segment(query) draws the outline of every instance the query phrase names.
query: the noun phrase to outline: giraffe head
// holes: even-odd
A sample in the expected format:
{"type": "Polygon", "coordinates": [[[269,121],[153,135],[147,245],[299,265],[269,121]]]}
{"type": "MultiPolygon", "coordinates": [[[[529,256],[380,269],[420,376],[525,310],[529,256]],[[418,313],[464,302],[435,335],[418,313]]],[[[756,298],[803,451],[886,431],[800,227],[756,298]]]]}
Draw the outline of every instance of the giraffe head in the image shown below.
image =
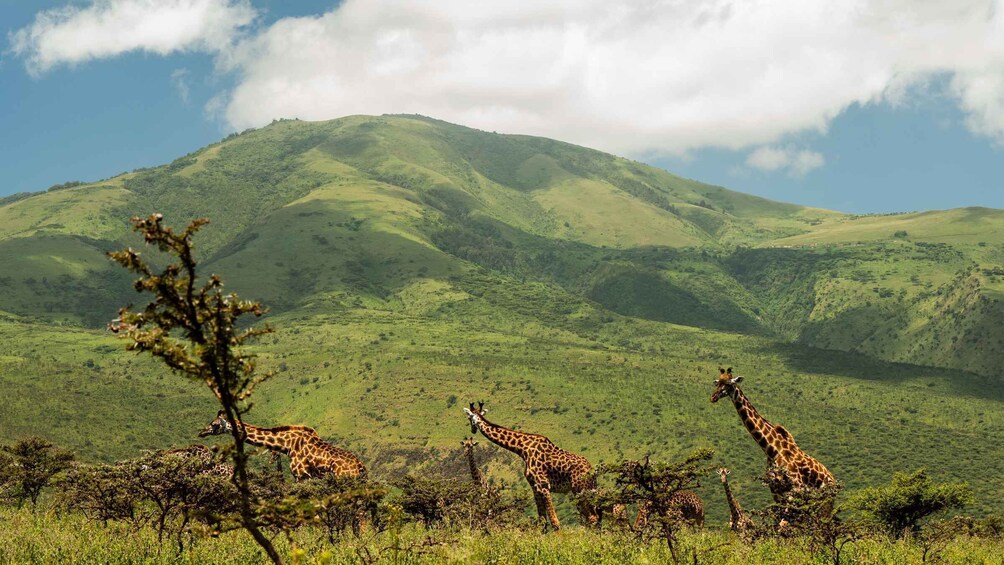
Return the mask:
{"type": "Polygon", "coordinates": [[[725,467],[720,467],[718,470],[720,477],[722,483],[727,483],[728,479],[727,478],[730,473],[729,469],[725,467]]]}
{"type": "Polygon", "coordinates": [[[720,368],[720,376],[715,382],[715,388],[710,400],[713,404],[723,397],[732,397],[736,389],[738,384],[744,378],[741,376],[733,376],[731,366],[727,369],[720,368]]]}
{"type": "Polygon", "coordinates": [[[470,453],[473,449],[478,443],[473,437],[471,438],[467,438],[461,441],[461,444],[463,448],[465,453],[470,453]]]}
{"type": "Polygon", "coordinates": [[[226,418],[224,410],[220,410],[214,420],[210,422],[204,430],[198,434],[198,437],[204,437],[212,435],[221,435],[231,433],[232,427],[226,418]]]}
{"type": "Polygon", "coordinates": [[[483,415],[486,411],[483,407],[484,403],[479,401],[477,409],[473,402],[469,404],[469,408],[463,408],[470,422],[472,434],[476,434],[480,429],[480,425],[484,422],[483,415]]]}

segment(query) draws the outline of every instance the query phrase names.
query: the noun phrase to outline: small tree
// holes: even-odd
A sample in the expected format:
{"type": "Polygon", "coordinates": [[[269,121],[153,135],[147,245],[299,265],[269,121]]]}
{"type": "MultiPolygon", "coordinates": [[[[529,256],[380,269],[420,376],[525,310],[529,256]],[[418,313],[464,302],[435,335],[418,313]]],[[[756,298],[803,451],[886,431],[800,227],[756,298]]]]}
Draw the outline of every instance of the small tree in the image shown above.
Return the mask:
{"type": "Polygon", "coordinates": [[[133,230],[143,234],[146,243],[169,255],[174,261],[158,272],[133,248],[108,254],[114,261],[141,276],[134,284],[136,291],[152,293],[154,300],[141,311],[135,312],[126,306],[108,328],[129,340],[128,350],[148,352],[164,361],[173,370],[192,380],[204,382],[217,398],[230,424],[234,443],[234,469],[233,482],[238,491],[241,523],[274,563],[282,563],[279,554],[257,524],[248,477],[247,455],[244,449],[245,431],[240,418],[252,407],[248,400],[255,387],[269,375],[256,376],[253,356],[243,352],[240,347],[253,338],[272,331],[269,327],[238,330],[238,319],[247,314],[261,316],[265,309],[257,302],[240,300],[235,294],[224,294],[222,280],[213,274],[202,284],[198,284],[192,238],[199,229],[209,222],[205,219],[194,220],[182,233],[176,233],[169,227],[162,225],[162,214],[154,214],[146,218],[132,218],[133,230]]]}
{"type": "Polygon", "coordinates": [[[58,485],[61,507],[79,510],[90,519],[99,520],[105,524],[114,520],[131,522],[136,530],[146,521],[138,510],[142,494],[136,485],[128,465],[97,465],[95,466],[79,466],[67,472],[58,485]]]}
{"type": "Polygon", "coordinates": [[[899,473],[894,474],[891,485],[868,488],[857,493],[849,502],[849,506],[864,511],[880,523],[889,535],[901,537],[908,532],[919,533],[923,519],[940,511],[961,508],[975,500],[973,494],[967,483],[937,484],[931,481],[923,468],[911,474],[899,473]]]}
{"type": "Polygon", "coordinates": [[[49,485],[52,478],[58,473],[70,467],[74,458],[73,452],[58,447],[40,437],[28,437],[20,440],[12,446],[3,446],[2,451],[8,456],[0,469],[0,484],[6,484],[13,488],[11,496],[17,499],[20,506],[27,499],[35,506],[42,489],[49,485]]]}
{"type": "MultiPolygon", "coordinates": [[[[806,541],[809,551],[821,558],[828,558],[835,565],[840,565],[845,546],[865,538],[873,533],[869,523],[859,517],[848,518],[841,515],[844,506],[837,504],[837,496],[842,487],[839,483],[832,483],[819,488],[795,488],[788,491],[781,501],[767,506],[764,510],[751,512],[758,522],[751,533],[753,538],[769,536],[799,537],[806,541]]],[[[765,482],[771,483],[780,480],[777,467],[769,470],[765,482]]]]}
{"type": "Polygon", "coordinates": [[[673,503],[674,496],[677,492],[698,487],[700,477],[712,472],[712,468],[708,463],[714,453],[712,449],[700,449],[695,451],[683,461],[670,464],[651,463],[648,458],[641,461],[627,461],[614,465],[602,465],[598,472],[614,476],[616,487],[613,491],[597,490],[588,501],[600,508],[613,508],[636,504],[647,509],[649,517],[645,526],[637,535],[642,536],[647,528],[651,528],[667,543],[675,562],[679,562],[676,545],[676,534],[683,522],[683,516],[673,503]]]}

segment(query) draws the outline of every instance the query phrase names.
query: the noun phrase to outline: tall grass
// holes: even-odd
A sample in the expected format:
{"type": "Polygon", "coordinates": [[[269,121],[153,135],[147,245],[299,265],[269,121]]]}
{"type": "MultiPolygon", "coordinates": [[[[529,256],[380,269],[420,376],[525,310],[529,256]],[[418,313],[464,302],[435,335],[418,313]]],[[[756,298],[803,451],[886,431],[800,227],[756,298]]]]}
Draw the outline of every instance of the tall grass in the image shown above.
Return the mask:
{"type": "MultiPolygon", "coordinates": [[[[439,529],[425,530],[415,525],[356,538],[348,534],[330,545],[324,533],[308,527],[294,533],[291,546],[282,535],[274,539],[285,560],[296,563],[363,563],[370,559],[380,563],[575,564],[671,563],[669,548],[661,541],[641,541],[622,533],[593,531],[574,526],[553,534],[511,530],[489,533],[466,530],[439,529]]],[[[246,533],[238,531],[198,540],[180,553],[170,544],[157,545],[156,535],[150,528],[133,531],[116,524],[103,525],[53,508],[36,510],[2,508],[0,512],[0,563],[110,563],[199,563],[265,564],[268,560],[246,533]]],[[[765,539],[747,544],[722,527],[709,527],[702,532],[686,531],[680,537],[680,552],[689,562],[742,565],[760,563],[800,564],[833,562],[833,556],[823,552],[813,552],[805,541],[797,539],[765,539]]],[[[841,555],[842,563],[882,563],[911,564],[924,562],[925,547],[917,540],[890,541],[876,538],[848,544],[841,555]]],[[[989,540],[961,537],[929,549],[927,556],[929,562],[1001,564],[1004,560],[1004,540],[989,540]]]]}

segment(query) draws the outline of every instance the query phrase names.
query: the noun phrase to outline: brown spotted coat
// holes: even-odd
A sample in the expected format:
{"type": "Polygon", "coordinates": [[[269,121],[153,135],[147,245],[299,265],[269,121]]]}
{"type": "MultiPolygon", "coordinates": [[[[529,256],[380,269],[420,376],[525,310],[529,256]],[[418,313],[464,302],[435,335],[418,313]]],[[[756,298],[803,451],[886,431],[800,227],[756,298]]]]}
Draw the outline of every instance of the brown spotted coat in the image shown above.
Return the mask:
{"type": "MultiPolygon", "coordinates": [[[[539,516],[547,519],[554,530],[559,530],[560,524],[553,504],[552,493],[569,493],[576,494],[595,489],[596,483],[591,464],[583,457],[561,449],[545,436],[517,431],[487,421],[484,417],[483,402],[476,409],[472,402],[469,408],[464,409],[470,421],[473,433],[479,431],[493,443],[520,456],[525,464],[524,474],[533,492],[539,516]]],[[[594,526],[599,520],[597,510],[585,501],[579,501],[578,508],[582,521],[594,526]]]]}
{"type": "MultiPolygon", "coordinates": [[[[783,426],[770,423],[758,413],[738,385],[742,376],[733,377],[731,369],[720,369],[720,375],[715,384],[715,388],[711,398],[712,403],[723,397],[731,398],[739,416],[747,430],[764,452],[768,460],[768,466],[783,469],[790,480],[789,487],[771,487],[772,493],[776,501],[780,501],[787,491],[796,488],[819,488],[834,482],[834,477],[824,465],[798,447],[793,437],[783,426]]],[[[780,480],[771,484],[783,484],[780,480]]]]}

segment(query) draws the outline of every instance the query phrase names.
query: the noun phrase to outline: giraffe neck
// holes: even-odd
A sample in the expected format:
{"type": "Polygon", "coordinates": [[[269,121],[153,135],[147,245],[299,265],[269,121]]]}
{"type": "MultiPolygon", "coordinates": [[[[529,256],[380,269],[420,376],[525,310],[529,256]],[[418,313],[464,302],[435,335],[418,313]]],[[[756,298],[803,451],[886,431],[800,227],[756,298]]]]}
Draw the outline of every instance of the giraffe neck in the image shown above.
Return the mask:
{"type": "Polygon", "coordinates": [[[734,497],[727,479],[723,477],[722,481],[725,493],[730,509],[731,520],[732,524],[738,524],[742,519],[743,515],[741,507],[737,500],[734,497]]]}
{"type": "Polygon", "coordinates": [[[473,453],[473,450],[468,449],[466,453],[473,481],[482,488],[486,488],[487,484],[485,479],[479,468],[476,464],[473,453]]]}
{"type": "Polygon", "coordinates": [[[293,433],[289,430],[279,430],[268,428],[263,428],[244,423],[244,427],[246,434],[246,442],[252,445],[265,448],[271,451],[289,455],[292,447],[292,439],[293,433]]]}
{"type": "Polygon", "coordinates": [[[499,446],[516,454],[525,459],[526,449],[526,440],[535,436],[490,423],[482,417],[479,428],[483,435],[492,442],[499,446]]]}
{"type": "Polygon", "coordinates": [[[777,450],[771,442],[775,426],[769,422],[760,415],[746,396],[737,385],[731,397],[737,412],[748,432],[761,448],[770,460],[774,460],[777,454],[777,450]]]}

